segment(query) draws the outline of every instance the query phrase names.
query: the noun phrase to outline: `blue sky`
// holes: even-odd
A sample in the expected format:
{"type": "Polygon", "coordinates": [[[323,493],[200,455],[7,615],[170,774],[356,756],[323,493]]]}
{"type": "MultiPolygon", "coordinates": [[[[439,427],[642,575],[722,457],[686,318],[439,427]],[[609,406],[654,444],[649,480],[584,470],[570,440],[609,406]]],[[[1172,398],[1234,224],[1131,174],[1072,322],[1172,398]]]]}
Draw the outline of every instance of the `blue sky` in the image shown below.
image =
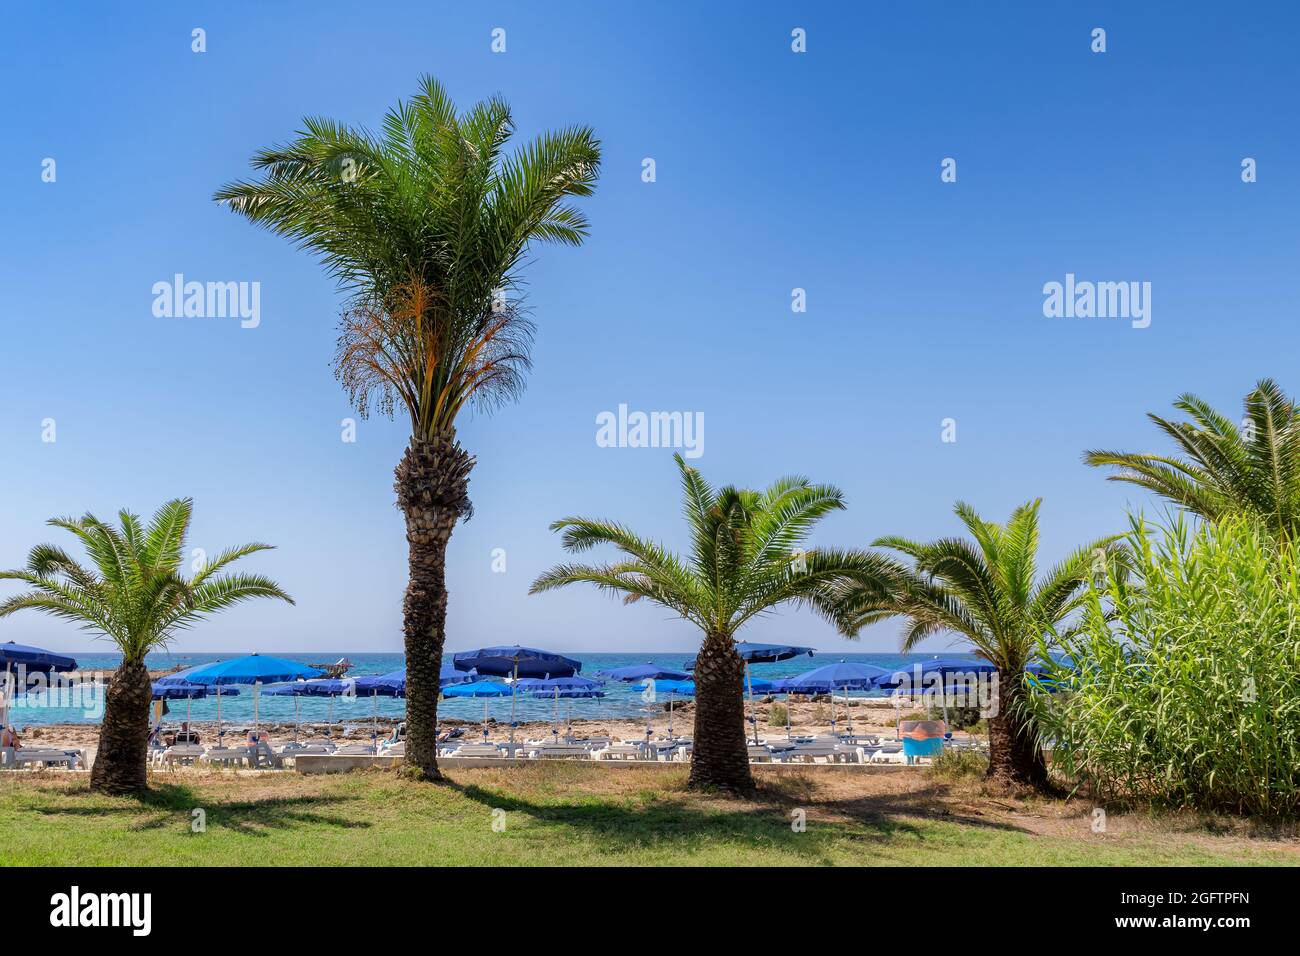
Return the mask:
{"type": "MultiPolygon", "coordinates": [[[[340,421],[352,413],[329,368],[341,296],[313,258],[211,203],[213,189],[245,174],[251,153],[292,136],[304,114],[373,125],[429,71],[463,104],[499,92],[512,104],[521,139],[569,123],[592,124],[603,142],[604,164],[585,248],[538,247],[525,275],[538,332],[530,387],[519,405],[464,421],[461,441],[479,457],[470,488],[478,512],[451,540],[449,647],[513,641],[570,650],[691,649],[696,633],[660,609],[624,606],[587,589],[528,598],[532,577],[563,555],[547,523],[569,513],[615,517],[678,548],[684,541],[670,450],[596,447],[596,414],[618,408],[700,411],[706,419],[702,469],[712,482],[758,485],[793,471],[843,487],[850,507],[823,524],[815,542],[859,546],[886,532],[925,538],[956,532],[951,503],[963,497],[992,518],[1042,495],[1044,561],[1122,524],[1147,498],[1079,464],[1084,448],[1165,449],[1143,416],[1191,389],[1236,415],[1251,383],[1268,374],[1295,390],[1285,357],[1295,348],[1297,227],[1295,10],[1282,7],[1044,3],[887,5],[853,12],[787,4],[384,4],[9,5],[2,53],[5,333],[0,360],[0,565],[17,566],[51,515],[151,510],[171,495],[196,498],[195,547],[267,540],[280,549],[248,564],[281,580],[298,606],[250,605],[211,619],[175,645],[183,650],[399,650],[406,549],[391,476],[407,437],[400,419],[362,421],[355,444],[340,441],[340,421]],[[247,330],[231,319],[154,317],[152,285],[179,272],[189,279],[261,283],[261,326],[247,330]],[[1152,283],[1152,321],[1044,318],[1042,285],[1065,277],[1152,283]],[[944,157],[957,159],[957,183],[939,182],[944,157]],[[1241,182],[1242,158],[1257,159],[1258,182],[1241,182]],[[1090,52],[1093,27],[1107,30],[1107,52],[1090,52]],[[807,53],[791,52],[793,28],[807,30],[807,53]],[[807,289],[807,312],[791,312],[793,288],[807,289]],[[191,52],[192,28],[206,29],[207,52],[191,52]],[[940,441],[945,417],[957,421],[957,442],[940,441]],[[492,549],[506,549],[506,573],[492,572],[492,549]],[[641,181],[643,158],[655,159],[657,182],[641,181]],[[506,30],[506,53],[490,50],[495,27],[506,30]],[[56,160],[56,182],[41,181],[44,158],[56,160]],[[57,442],[41,441],[45,418],[56,420],[57,442]]],[[[797,639],[828,651],[895,650],[899,625],[881,624],[850,645],[812,615],[783,612],[751,625],[749,639],[797,639]]],[[[92,644],[68,625],[28,614],[0,622],[0,637],[76,651],[92,644]]]]}

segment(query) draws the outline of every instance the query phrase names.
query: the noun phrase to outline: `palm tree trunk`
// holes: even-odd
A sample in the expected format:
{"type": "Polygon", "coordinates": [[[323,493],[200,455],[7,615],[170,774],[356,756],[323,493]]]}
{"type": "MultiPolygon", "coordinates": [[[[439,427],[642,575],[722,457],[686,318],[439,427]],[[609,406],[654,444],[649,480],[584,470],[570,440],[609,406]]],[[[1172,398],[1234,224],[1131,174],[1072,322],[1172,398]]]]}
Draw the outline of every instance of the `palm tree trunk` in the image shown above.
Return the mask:
{"type": "Polygon", "coordinates": [[[987,776],[1000,782],[1042,790],[1049,789],[1049,779],[1043,755],[1027,714],[1023,708],[1023,672],[1009,671],[1000,668],[998,672],[998,698],[996,715],[989,718],[990,758],[987,776]]]}
{"type": "Polygon", "coordinates": [[[740,793],[753,792],[755,786],[749,765],[744,722],[743,674],[744,666],[730,635],[709,633],[705,638],[695,664],[696,702],[693,749],[688,787],[697,790],[717,789],[740,793]]]}
{"type": "Polygon", "coordinates": [[[130,794],[147,790],[147,756],[151,686],[149,674],[142,660],[124,660],[109,682],[98,746],[91,773],[90,789],[111,794],[130,794]]]}
{"type": "Polygon", "coordinates": [[[445,637],[447,594],[445,579],[446,550],[457,519],[472,512],[468,496],[468,477],[475,460],[460,447],[452,433],[425,440],[413,438],[395,472],[398,504],[405,517],[409,550],[409,578],[404,601],[403,614],[406,666],[407,734],[405,764],[418,769],[427,780],[440,779],[436,756],[437,709],[441,663],[445,637]]]}

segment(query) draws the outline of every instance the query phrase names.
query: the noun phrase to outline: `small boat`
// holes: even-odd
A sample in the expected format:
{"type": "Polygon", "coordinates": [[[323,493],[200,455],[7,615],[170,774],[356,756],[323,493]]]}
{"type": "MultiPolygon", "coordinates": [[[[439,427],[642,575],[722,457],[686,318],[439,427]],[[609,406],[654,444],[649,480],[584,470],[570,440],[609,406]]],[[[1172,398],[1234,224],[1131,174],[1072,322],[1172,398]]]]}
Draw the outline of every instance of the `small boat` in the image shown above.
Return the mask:
{"type": "Polygon", "coordinates": [[[324,671],[324,677],[328,679],[341,679],[353,665],[351,661],[345,657],[332,664],[326,663],[315,663],[308,665],[324,671]]]}

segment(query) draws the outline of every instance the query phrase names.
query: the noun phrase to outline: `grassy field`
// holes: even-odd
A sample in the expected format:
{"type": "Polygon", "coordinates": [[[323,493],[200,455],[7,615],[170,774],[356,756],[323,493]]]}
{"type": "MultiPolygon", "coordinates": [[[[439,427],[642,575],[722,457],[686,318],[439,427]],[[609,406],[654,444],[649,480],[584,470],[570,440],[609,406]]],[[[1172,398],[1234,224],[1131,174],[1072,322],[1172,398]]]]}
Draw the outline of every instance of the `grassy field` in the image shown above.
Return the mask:
{"type": "Polygon", "coordinates": [[[446,785],[421,785],[380,770],[321,778],[279,773],[192,771],[156,775],[146,800],[91,795],[83,778],[59,774],[0,774],[0,864],[156,865],[383,864],[735,865],[1014,864],[1123,865],[1300,864],[1300,840],[1250,832],[1247,826],[1186,817],[1109,814],[1105,833],[1092,832],[1092,807],[1083,801],[1025,800],[986,792],[980,782],[950,781],[920,774],[764,776],[759,800],[746,802],[687,794],[684,771],[610,770],[555,764],[502,770],[456,770],[446,785]],[[191,833],[192,810],[206,812],[206,833],[191,833]],[[791,820],[798,809],[806,814],[806,832],[795,832],[791,820]]]}

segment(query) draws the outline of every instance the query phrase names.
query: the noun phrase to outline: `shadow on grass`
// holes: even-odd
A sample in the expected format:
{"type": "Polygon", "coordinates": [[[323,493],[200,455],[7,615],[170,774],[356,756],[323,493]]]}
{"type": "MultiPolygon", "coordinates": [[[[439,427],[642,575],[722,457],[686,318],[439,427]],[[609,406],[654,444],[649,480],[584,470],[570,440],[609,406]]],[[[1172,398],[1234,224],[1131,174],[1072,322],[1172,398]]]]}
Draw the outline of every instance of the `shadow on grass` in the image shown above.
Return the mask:
{"type": "Polygon", "coordinates": [[[769,778],[760,782],[760,793],[764,799],[792,806],[808,806],[825,815],[867,826],[877,826],[881,820],[903,817],[1013,833],[1032,833],[1029,829],[987,816],[969,807],[970,799],[959,800],[952,786],[942,781],[929,780],[922,786],[910,790],[828,798],[818,795],[817,783],[809,776],[792,776],[780,778],[769,778]]]}
{"type": "Polygon", "coordinates": [[[697,806],[682,801],[680,792],[664,791],[659,798],[620,801],[593,797],[567,801],[562,797],[541,803],[503,789],[446,782],[454,791],[490,809],[523,814],[542,825],[570,828],[595,836],[612,852],[632,852],[649,846],[694,849],[707,839],[741,849],[761,847],[786,851],[811,863],[832,863],[831,851],[890,844],[902,837],[924,843],[928,836],[929,821],[912,817],[1018,832],[1019,828],[976,817],[934,812],[933,804],[942,794],[938,791],[845,800],[818,799],[815,784],[802,777],[762,784],[757,800],[697,806]],[[794,828],[796,810],[806,813],[806,831],[794,828]]]}
{"type": "MultiPolygon", "coordinates": [[[[136,797],[116,799],[113,803],[97,802],[93,804],[48,804],[35,807],[41,814],[106,818],[117,816],[144,817],[133,822],[130,829],[142,831],[161,829],[177,822],[189,832],[195,808],[204,810],[206,830],[222,829],[248,836],[268,836],[268,831],[294,829],[302,825],[317,825],[348,829],[364,829],[372,826],[369,822],[323,813],[322,809],[356,800],[351,796],[315,795],[248,801],[234,801],[205,796],[186,786],[175,784],[161,784],[136,797]]],[[[64,792],[60,795],[72,799],[98,797],[89,790],[64,792]]]]}

